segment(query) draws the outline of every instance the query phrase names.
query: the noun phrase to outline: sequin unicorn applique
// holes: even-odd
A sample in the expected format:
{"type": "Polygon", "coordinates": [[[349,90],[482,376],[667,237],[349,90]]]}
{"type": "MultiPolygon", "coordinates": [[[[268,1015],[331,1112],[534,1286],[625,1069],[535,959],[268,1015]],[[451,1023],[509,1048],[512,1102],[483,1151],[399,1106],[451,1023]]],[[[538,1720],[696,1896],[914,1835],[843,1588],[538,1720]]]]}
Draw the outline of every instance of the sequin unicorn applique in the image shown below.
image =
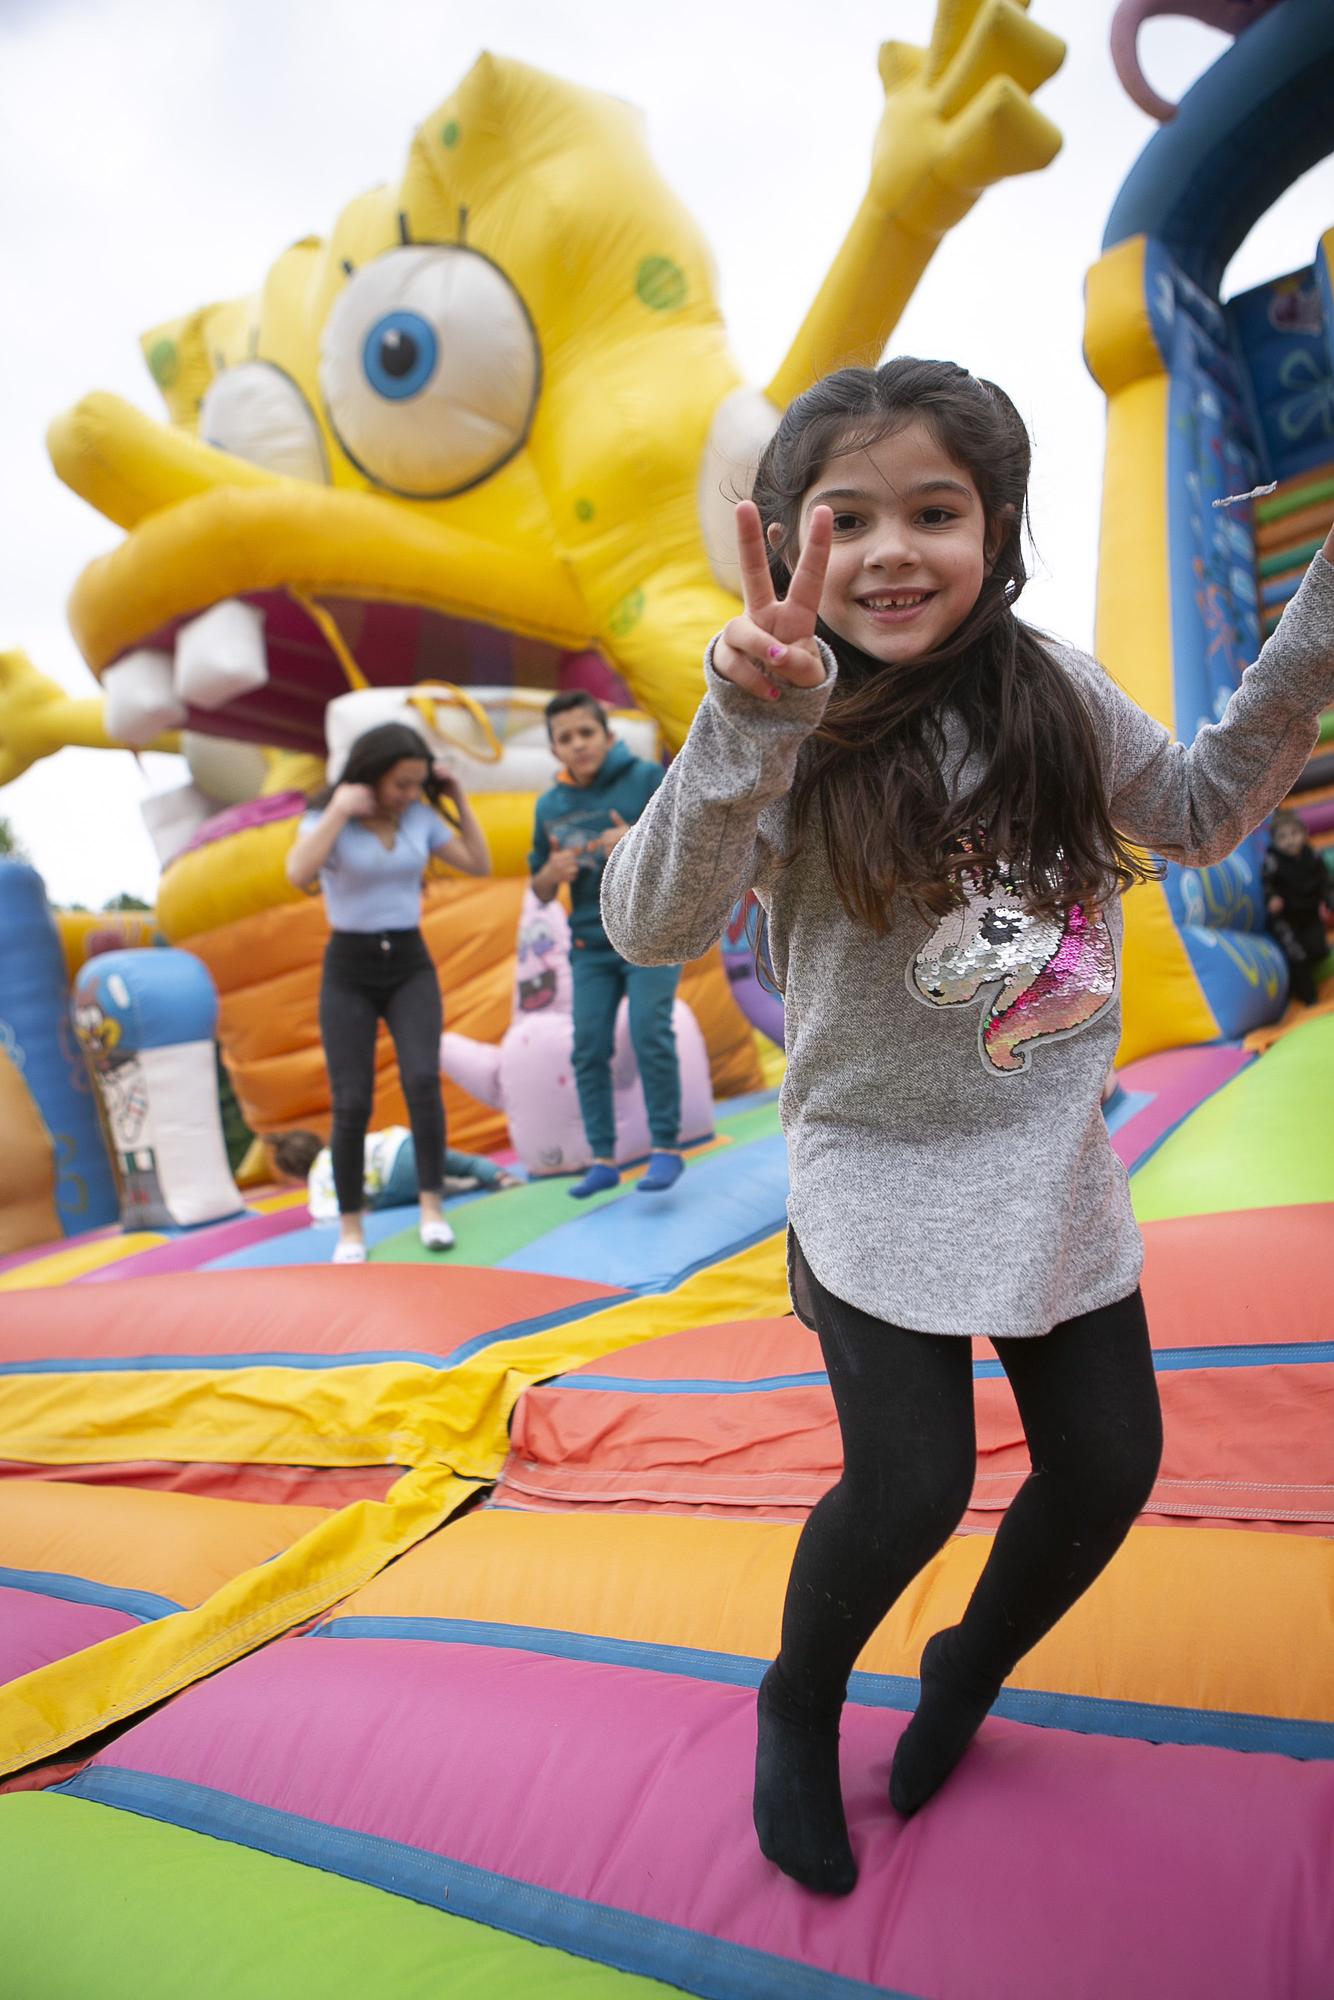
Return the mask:
{"type": "Polygon", "coordinates": [[[943,918],[906,968],[908,989],[926,1006],[964,1006],[983,996],[978,1042],[983,1067],[995,1075],[1025,1072],[1032,1046],[1081,1032],[1113,1002],[1116,989],[1115,945],[1105,919],[1074,904],[1062,920],[1028,912],[1016,881],[1006,875],[985,879],[975,873],[964,873],[964,905],[943,918]]]}

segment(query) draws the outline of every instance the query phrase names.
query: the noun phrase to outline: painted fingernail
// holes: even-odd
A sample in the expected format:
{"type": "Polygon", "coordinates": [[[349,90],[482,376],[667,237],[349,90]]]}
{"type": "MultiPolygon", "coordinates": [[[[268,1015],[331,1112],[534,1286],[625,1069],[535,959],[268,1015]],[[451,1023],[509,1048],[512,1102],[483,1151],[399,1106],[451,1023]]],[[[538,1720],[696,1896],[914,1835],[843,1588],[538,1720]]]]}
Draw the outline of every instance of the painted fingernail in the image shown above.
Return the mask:
{"type": "Polygon", "coordinates": [[[768,691],[768,699],[775,701],[781,699],[781,691],[777,688],[770,688],[768,691]]]}
{"type": "Polygon", "coordinates": [[[778,661],[784,658],[786,653],[786,647],[780,644],[774,644],[768,650],[768,657],[774,661],[778,661]]]}

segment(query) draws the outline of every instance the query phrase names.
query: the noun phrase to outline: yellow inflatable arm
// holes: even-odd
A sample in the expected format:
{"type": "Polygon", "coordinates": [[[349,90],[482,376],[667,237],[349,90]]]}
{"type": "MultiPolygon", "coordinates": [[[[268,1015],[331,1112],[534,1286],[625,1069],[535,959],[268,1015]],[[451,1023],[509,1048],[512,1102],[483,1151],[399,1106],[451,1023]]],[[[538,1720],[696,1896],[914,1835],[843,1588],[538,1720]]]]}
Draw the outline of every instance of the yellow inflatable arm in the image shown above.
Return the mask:
{"type": "Polygon", "coordinates": [[[1030,94],[1057,71],[1064,57],[1065,43],[1026,16],[1027,0],[941,0],[928,49],[890,41],[880,49],[879,68],[888,99],[873,153],[871,182],[843,245],[791,348],[765,393],[780,409],[827,372],[855,360],[874,366],[941,238],[966,214],[983,190],[1004,177],[1043,169],[1060,151],[1061,133],[1030,103],[1030,94]]]}
{"type": "MultiPolygon", "coordinates": [[[[102,697],[72,698],[54,681],[39,672],[24,652],[13,650],[0,652],[0,787],[17,778],[35,762],[63,747],[122,748],[106,731],[102,697]]],[[[165,734],[146,747],[173,752],[180,747],[176,734],[165,734]]]]}

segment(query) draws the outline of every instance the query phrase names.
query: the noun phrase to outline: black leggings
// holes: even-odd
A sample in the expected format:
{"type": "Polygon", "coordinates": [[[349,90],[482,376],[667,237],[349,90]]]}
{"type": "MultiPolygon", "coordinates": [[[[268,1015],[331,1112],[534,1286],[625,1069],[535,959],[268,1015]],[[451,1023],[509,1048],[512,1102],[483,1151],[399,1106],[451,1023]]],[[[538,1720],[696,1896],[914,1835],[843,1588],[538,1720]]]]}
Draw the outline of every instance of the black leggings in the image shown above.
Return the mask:
{"type": "Polygon", "coordinates": [[[372,1110],[375,1075],[375,1046],[379,1019],[383,1016],[394,1042],[413,1138],[420,1188],[429,1193],[442,1188],[445,1130],[439,1063],[442,1006],[437,973],[419,930],[375,933],[334,932],[329,939],[323,970],[319,1014],[333,1103],[332,1166],[340,1214],[358,1213],[364,1206],[364,1145],[372,1110]]]}
{"type": "MultiPolygon", "coordinates": [[[[796,1547],[784,1609],[778,1676],[793,1704],[816,1719],[836,1716],[856,1657],[903,1590],[953,1533],[970,1499],[976,1459],[971,1342],[967,1338],[919,1333],[882,1322],[825,1292],[793,1242],[793,1255],[811,1299],[845,1448],[843,1477],[812,1511],[796,1547]]],[[[1162,1453],[1161,1415],[1146,1320],[1139,1290],[1125,1299],[1062,1323],[1045,1336],[993,1342],[1019,1405],[1033,1470],[1005,1513],[957,1633],[957,1664],[979,1688],[1000,1682],[1087,1589],[1120,1545],[1151,1491],[1162,1453]]]]}

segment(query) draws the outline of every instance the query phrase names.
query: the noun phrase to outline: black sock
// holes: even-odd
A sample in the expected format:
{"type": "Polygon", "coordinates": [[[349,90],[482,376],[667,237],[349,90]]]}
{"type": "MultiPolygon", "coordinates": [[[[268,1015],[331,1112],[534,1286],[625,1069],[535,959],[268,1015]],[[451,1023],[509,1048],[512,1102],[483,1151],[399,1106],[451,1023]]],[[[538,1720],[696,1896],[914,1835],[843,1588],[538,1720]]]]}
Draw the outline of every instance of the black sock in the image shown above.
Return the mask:
{"type": "Polygon", "coordinates": [[[911,1816],[934,1795],[959,1761],[999,1693],[1000,1683],[980,1683],[954,1661],[952,1643],[958,1628],[949,1628],[932,1636],[924,1648],[920,1668],[921,1691],[917,1710],[898,1743],[891,1770],[890,1795],[891,1805],[904,1818],[911,1816]]]}
{"type": "Polygon", "coordinates": [[[855,1885],[858,1875],[848,1836],[839,1778],[838,1725],[804,1715],[786,1696],[775,1666],[771,1666],[762,1681],[757,1700],[758,1738],[753,1819],[762,1853],[793,1879],[809,1889],[837,1895],[848,1894],[855,1885]]]}

